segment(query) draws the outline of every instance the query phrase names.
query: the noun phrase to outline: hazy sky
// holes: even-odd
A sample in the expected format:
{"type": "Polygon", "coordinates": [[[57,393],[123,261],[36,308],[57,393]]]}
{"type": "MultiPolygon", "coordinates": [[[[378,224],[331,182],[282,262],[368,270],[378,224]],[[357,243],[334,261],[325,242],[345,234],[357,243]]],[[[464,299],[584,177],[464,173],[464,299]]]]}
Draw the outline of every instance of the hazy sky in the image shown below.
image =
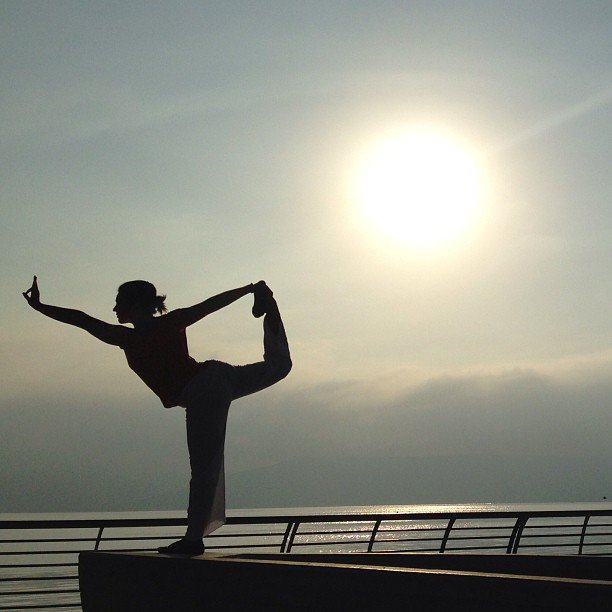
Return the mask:
{"type": "MultiPolygon", "coordinates": [[[[43,302],[78,308],[111,322],[116,287],[123,281],[145,277],[168,295],[169,308],[188,305],[218,292],[264,278],[274,290],[282,310],[294,357],[294,372],[278,386],[231,408],[227,452],[230,492],[233,473],[303,458],[389,457],[538,453],[566,457],[565,471],[578,455],[608,456],[612,329],[608,317],[612,280],[612,5],[608,2],[387,1],[217,2],[5,2],[0,3],[1,130],[2,271],[0,468],[8,495],[0,509],[46,510],[51,474],[55,491],[80,490],[81,509],[95,488],[101,510],[117,493],[116,507],[160,507],[155,498],[129,498],[142,466],[163,465],[186,492],[182,409],[167,411],[127,367],[121,351],[30,311],[20,294],[38,274],[43,302]],[[480,224],[454,242],[424,251],[394,242],[364,222],[355,189],[364,154],[381,138],[413,129],[430,129],[447,135],[478,156],[483,183],[480,224]]],[[[261,358],[261,331],[246,299],[190,328],[190,348],[195,357],[244,363],[261,358]]],[[[606,480],[596,477],[587,495],[605,495],[606,480]]]]}

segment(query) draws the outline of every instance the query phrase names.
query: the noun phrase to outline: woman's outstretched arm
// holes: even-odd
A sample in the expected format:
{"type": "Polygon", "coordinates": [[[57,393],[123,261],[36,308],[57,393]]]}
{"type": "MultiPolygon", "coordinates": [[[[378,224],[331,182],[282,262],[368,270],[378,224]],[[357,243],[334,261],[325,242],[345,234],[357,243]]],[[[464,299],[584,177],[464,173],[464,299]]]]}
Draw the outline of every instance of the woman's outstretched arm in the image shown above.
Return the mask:
{"type": "Polygon", "coordinates": [[[206,316],[231,304],[242,297],[253,292],[253,283],[245,286],[227,291],[214,296],[202,302],[189,307],[175,310],[168,315],[176,318],[186,327],[198,321],[206,316]]]}
{"type": "Polygon", "coordinates": [[[58,321],[65,323],[84,329],[103,342],[114,345],[121,345],[127,338],[129,330],[119,325],[112,325],[92,317],[81,311],[41,303],[39,290],[36,276],[34,276],[32,285],[23,295],[26,300],[31,307],[46,316],[58,321]]]}

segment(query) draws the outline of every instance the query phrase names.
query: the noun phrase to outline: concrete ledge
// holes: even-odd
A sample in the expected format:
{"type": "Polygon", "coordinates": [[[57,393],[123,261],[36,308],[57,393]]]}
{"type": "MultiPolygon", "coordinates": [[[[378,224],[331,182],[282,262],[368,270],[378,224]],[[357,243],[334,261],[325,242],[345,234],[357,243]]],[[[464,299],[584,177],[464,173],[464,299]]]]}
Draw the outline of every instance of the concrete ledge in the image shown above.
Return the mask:
{"type": "MultiPolygon", "coordinates": [[[[358,563],[367,565],[446,570],[519,575],[600,580],[612,580],[612,557],[577,555],[524,555],[494,554],[420,553],[345,553],[323,554],[298,553],[290,555],[291,559],[306,562],[314,562],[352,564],[358,563]]],[[[274,560],[279,558],[278,554],[253,553],[236,555],[233,558],[252,559],[265,559],[274,560]]]]}
{"type": "MultiPolygon", "coordinates": [[[[459,570],[408,567],[413,557],[444,559],[445,555],[354,554],[350,555],[247,555],[228,556],[208,554],[193,558],[136,553],[87,552],[79,556],[79,577],[83,611],[137,610],[184,611],[207,610],[300,610],[383,609],[446,610],[451,609],[494,610],[609,610],[612,599],[612,581],[508,574],[459,570]]],[[[453,557],[480,557],[483,563],[492,563],[480,555],[453,555],[453,557]]]]}

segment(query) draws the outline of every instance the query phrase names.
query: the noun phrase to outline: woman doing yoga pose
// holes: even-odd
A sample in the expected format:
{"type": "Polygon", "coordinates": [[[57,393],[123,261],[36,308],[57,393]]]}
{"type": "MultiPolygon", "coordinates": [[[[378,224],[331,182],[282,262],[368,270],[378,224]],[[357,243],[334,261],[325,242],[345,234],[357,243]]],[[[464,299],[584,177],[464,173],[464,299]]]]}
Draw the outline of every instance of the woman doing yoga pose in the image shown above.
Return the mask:
{"type": "Polygon", "coordinates": [[[138,280],[125,283],[119,287],[114,311],[120,324],[132,324],[133,328],[109,324],[80,311],[41,303],[36,275],[32,285],[23,295],[32,308],[53,319],[82,328],[100,340],[123,349],[129,366],[158,397],[166,408],[181,406],[186,409],[187,439],[191,471],[187,527],[184,537],[171,545],[157,549],[162,553],[195,555],[204,552],[203,537],[225,523],[224,447],[228,409],[233,400],[263,389],[286,377],[292,366],[286,335],[273,293],[263,281],[224,292],[195,305],[166,313],[165,296],[158,296],[155,287],[149,282],[138,280]],[[263,322],[264,361],[242,366],[234,366],[215,360],[198,362],[189,355],[185,329],[206,316],[250,293],[254,294],[253,316],[265,316],[263,322]]]}

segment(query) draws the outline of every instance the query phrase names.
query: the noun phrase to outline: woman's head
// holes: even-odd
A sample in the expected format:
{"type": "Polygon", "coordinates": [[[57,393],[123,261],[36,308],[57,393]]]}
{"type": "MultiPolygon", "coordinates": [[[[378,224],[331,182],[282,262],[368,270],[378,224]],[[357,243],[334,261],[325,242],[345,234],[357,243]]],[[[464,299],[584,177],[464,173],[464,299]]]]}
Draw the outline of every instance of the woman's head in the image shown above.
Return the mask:
{"type": "Polygon", "coordinates": [[[119,286],[116,300],[116,304],[113,310],[116,312],[120,322],[129,322],[126,318],[130,314],[139,313],[148,315],[161,314],[167,311],[164,303],[166,296],[158,296],[156,288],[152,283],[141,280],[135,280],[124,283],[119,286]]]}

